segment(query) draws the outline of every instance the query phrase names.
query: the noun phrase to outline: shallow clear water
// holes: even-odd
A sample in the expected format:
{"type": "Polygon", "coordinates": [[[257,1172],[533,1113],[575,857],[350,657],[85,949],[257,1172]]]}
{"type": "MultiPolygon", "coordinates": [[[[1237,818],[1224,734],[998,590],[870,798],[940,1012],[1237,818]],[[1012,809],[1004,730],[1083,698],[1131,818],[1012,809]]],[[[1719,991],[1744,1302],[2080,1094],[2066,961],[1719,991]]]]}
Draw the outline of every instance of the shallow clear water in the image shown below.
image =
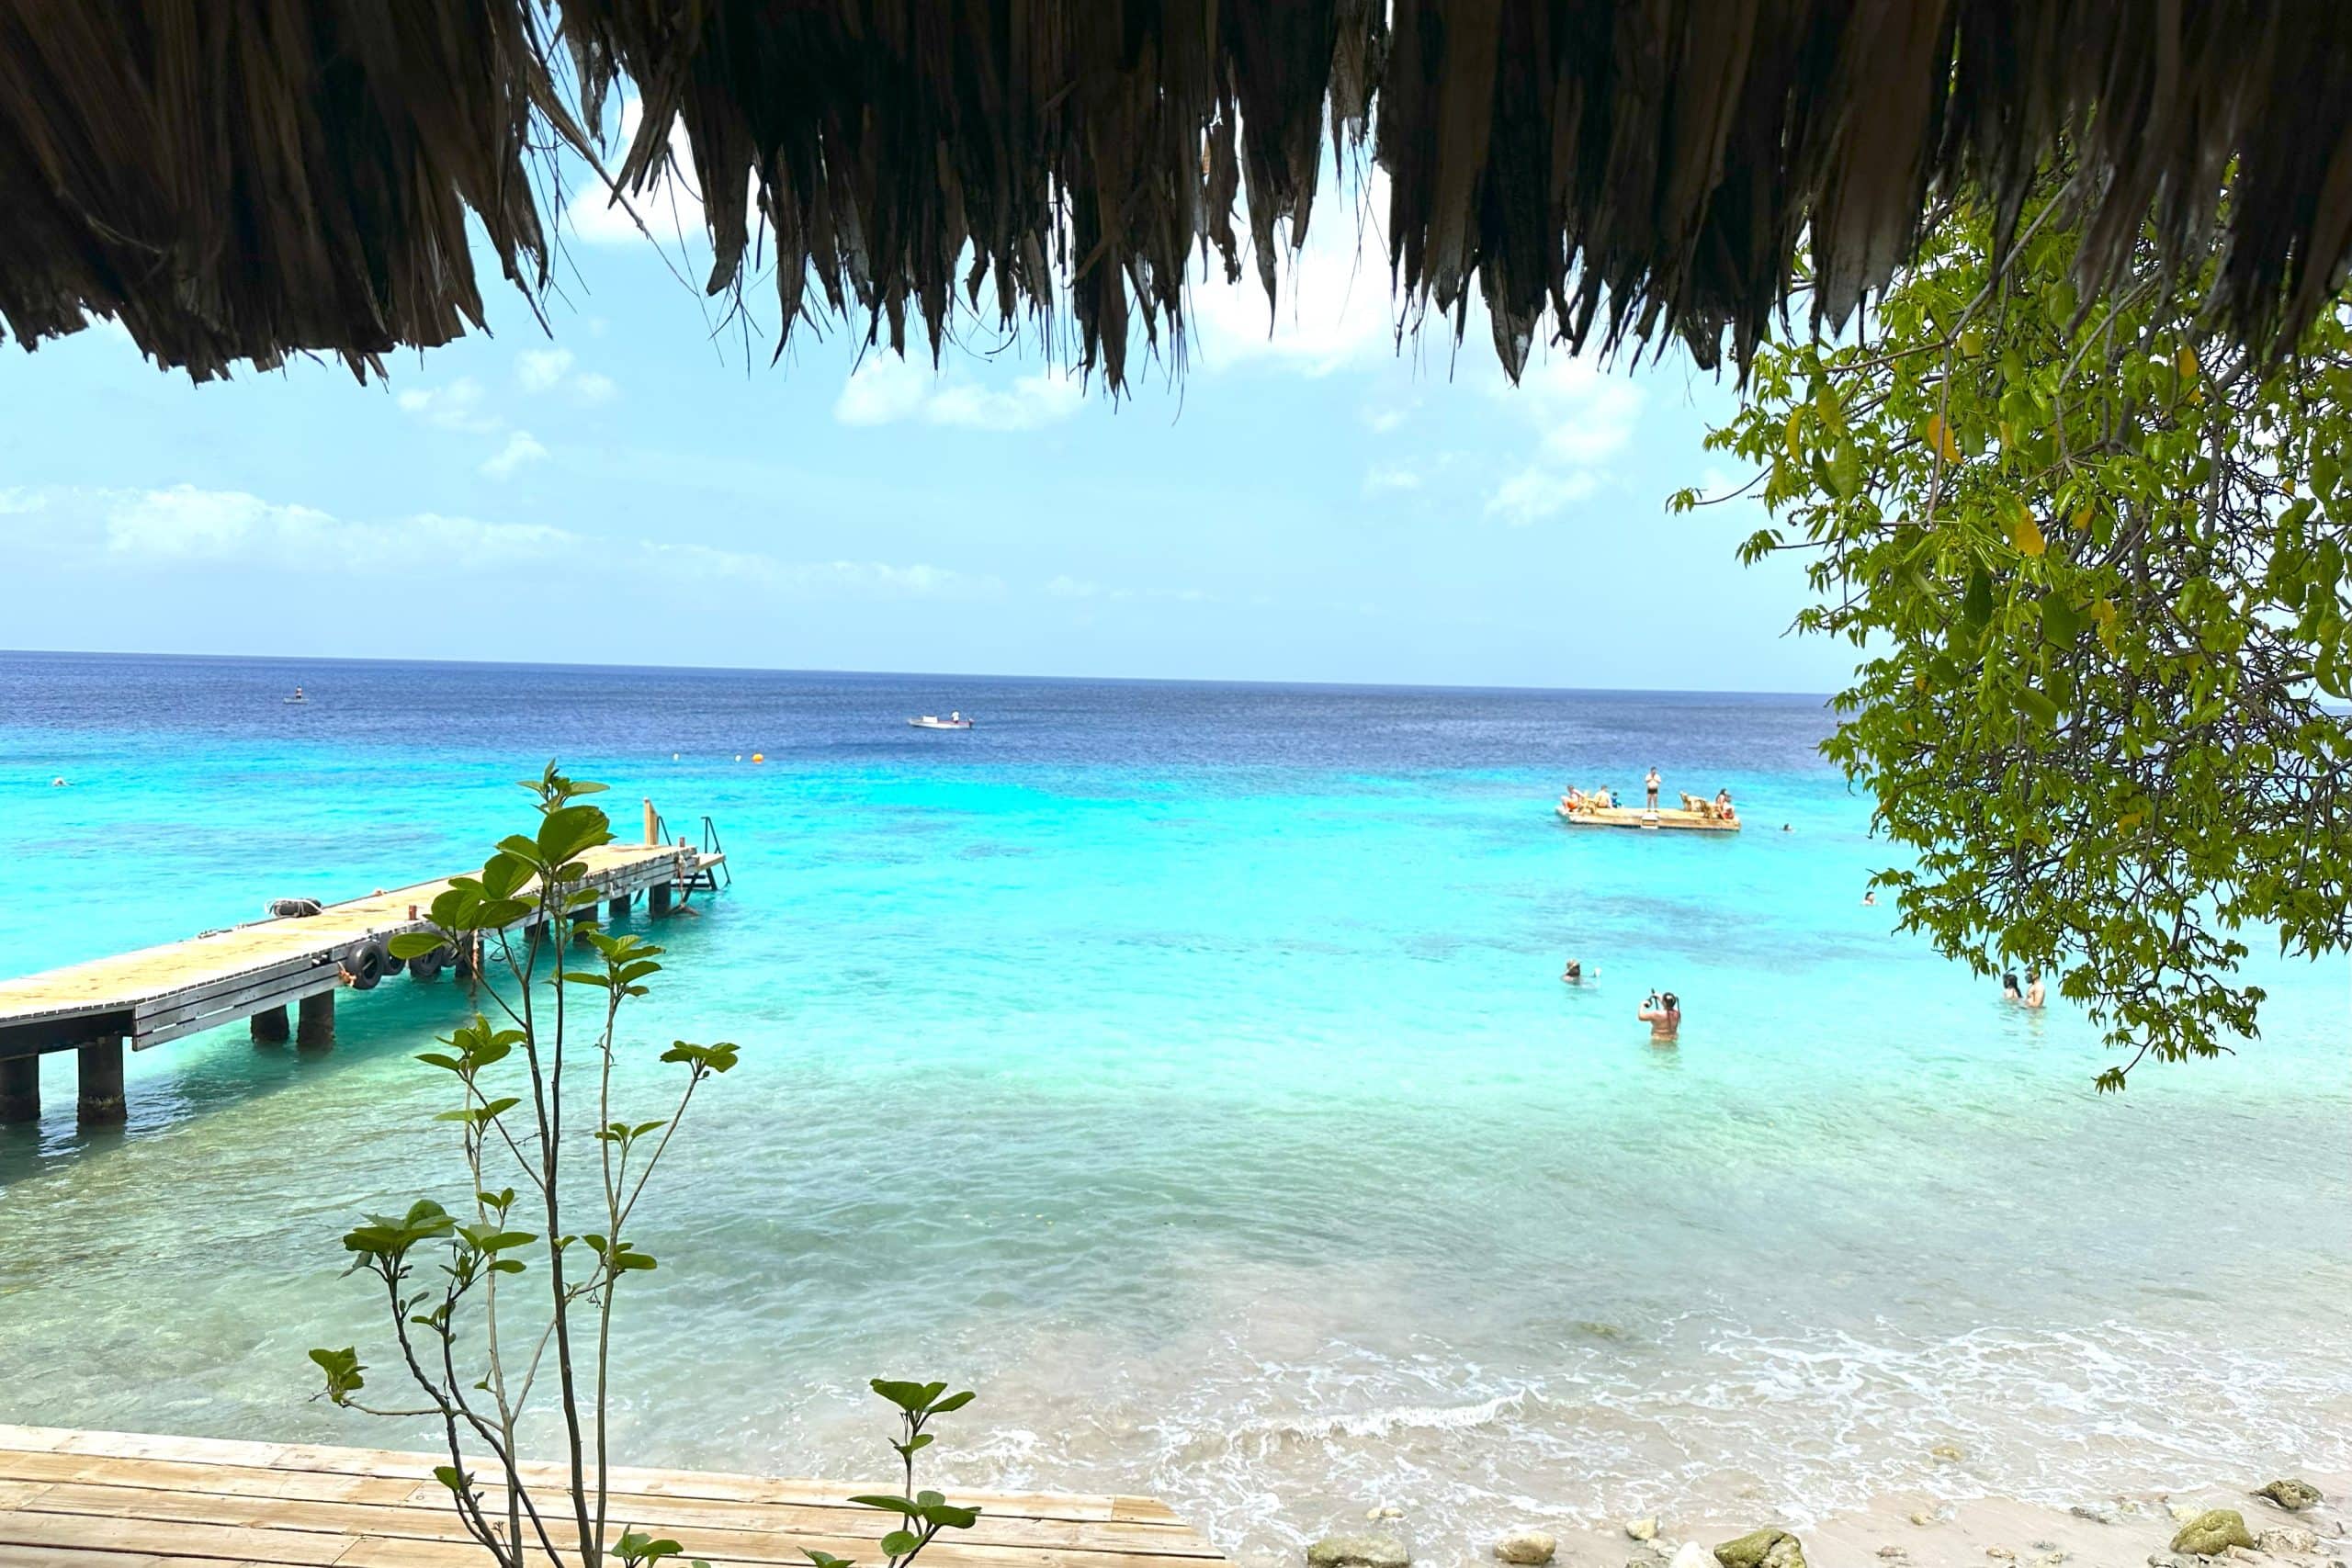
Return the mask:
{"type": "MultiPolygon", "coordinates": [[[[2352,1465],[2352,1162],[2346,967],[2267,964],[2266,1038],[2219,1064],[2141,1070],[2125,1096],[2095,1096],[2096,1032],[2062,1010],[2025,1016],[1857,900],[1890,852],[1813,747],[1826,721],[1815,699],[1388,690],[0,656],[0,793],[18,847],[0,915],[0,972],[22,973],[250,917],[281,893],[335,897],[466,864],[526,807],[511,783],[553,754],[686,828],[711,813],[736,870],[734,889],[659,931],[673,964],[630,1029],[625,1089],[658,1115],[657,1043],[731,1037],[745,1058],[698,1106],[651,1202],[645,1244],[663,1259],[623,1314],[624,1453],[644,1462],[843,1473],[885,1459],[868,1374],[951,1377],[982,1391],[933,1451],[962,1483],[1156,1492],[1244,1557],[1270,1561],[1376,1502],[1404,1506],[1423,1556],[1446,1562],[1502,1523],[1713,1506],[1809,1517],[1892,1488],[2075,1497],[2290,1465],[2352,1465]],[[1560,829],[1548,803],[1567,779],[1629,786],[1654,761],[1674,787],[1734,789],[1751,829],[1732,841],[1560,829]],[[1684,996],[1681,1044],[1655,1050],[1631,1013],[1651,984],[1684,996]],[[903,716],[956,705],[982,722],[965,735],[910,731],[903,716]],[[1570,952],[1600,972],[1581,991],[1555,978],[1570,952]]],[[[342,1003],[335,1050],[302,1056],[220,1031],[135,1057],[127,1132],[77,1134],[68,1062],[51,1060],[43,1123],[0,1130],[0,1420],[385,1443],[414,1438],[308,1402],[311,1345],[383,1342],[335,1240],[357,1208],[458,1190],[435,1080],[410,1054],[458,1016],[460,992],[401,981],[342,1003]]]]}

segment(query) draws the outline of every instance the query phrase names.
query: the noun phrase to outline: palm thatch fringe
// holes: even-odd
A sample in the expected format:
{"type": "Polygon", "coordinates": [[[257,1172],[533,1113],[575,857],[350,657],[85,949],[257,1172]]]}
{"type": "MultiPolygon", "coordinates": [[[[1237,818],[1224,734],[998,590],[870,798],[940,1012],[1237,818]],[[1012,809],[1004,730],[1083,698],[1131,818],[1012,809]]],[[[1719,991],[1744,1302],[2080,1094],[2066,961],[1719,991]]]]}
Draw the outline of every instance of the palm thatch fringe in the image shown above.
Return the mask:
{"type": "Polygon", "coordinates": [[[752,206],[708,202],[714,293],[742,287],[764,229],[786,327],[831,313],[903,349],[911,317],[934,352],[956,330],[959,302],[1124,385],[1132,339],[1181,353],[1188,260],[1213,253],[1232,278],[1251,260],[1272,300],[1278,223],[1301,239],[1334,150],[1369,150],[1389,177],[1385,229],[1400,321],[1434,310],[1458,336],[1474,291],[1486,301],[1502,363],[1515,374],[1540,333],[1607,347],[1679,337],[1703,365],[1747,357],[1805,271],[1817,324],[1839,321],[1907,255],[1937,196],[1971,185],[2015,213],[2035,172],[2064,150],[2090,204],[2081,271],[2092,293],[2147,233],[2176,269],[2216,264],[2213,323],[2257,348],[2285,341],[2342,287],[2352,221],[2352,5],[2312,0],[6,0],[0,23],[0,318],[27,344],[111,314],[159,361],[203,377],[303,351],[340,355],[363,377],[390,346],[436,344],[481,321],[468,215],[507,276],[535,297],[548,277],[544,148],[577,141],[610,92],[634,92],[643,111],[614,173],[634,193],[663,175],[673,126],[684,125],[702,191],[752,190],[752,206]]]}

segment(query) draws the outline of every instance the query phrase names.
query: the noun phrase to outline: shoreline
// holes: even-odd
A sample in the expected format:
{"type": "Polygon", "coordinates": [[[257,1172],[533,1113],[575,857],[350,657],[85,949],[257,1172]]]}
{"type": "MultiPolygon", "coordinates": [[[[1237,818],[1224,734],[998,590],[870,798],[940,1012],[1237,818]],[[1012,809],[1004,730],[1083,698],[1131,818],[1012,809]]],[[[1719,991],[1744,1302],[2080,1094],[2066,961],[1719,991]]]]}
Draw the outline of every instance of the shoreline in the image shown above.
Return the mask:
{"type": "Polygon", "coordinates": [[[1414,1564],[1497,1562],[1498,1543],[1519,1530],[1537,1530],[1557,1540],[1549,1568],[1675,1568],[1718,1563],[1712,1549],[1759,1529],[1781,1529],[1799,1539],[1809,1568],[1892,1563],[1896,1568],[1984,1568],[2014,1562],[2023,1568],[2135,1568],[2138,1564],[2264,1563],[2284,1568],[2346,1568],[2352,1555],[2352,1472],[2298,1473],[2324,1492],[2325,1500],[2297,1513],[2250,1492],[2278,1477],[2177,1490],[2092,1495],[2069,1507],[1990,1495],[1956,1504],[1917,1492],[1886,1494],[1863,1506],[1802,1527],[1781,1524],[1765,1516],[1703,1512],[1650,1519],[1657,1534],[1646,1540],[1629,1533],[1635,1521],[1566,1529],[1498,1518],[1489,1536],[1474,1541],[1416,1540],[1409,1511],[1334,1528],[1334,1536],[1390,1536],[1405,1545],[1414,1564]],[[2214,1508],[2235,1509],[2258,1544],[2204,1558],[2172,1553],[2171,1542],[2186,1519],[2214,1508]]]}

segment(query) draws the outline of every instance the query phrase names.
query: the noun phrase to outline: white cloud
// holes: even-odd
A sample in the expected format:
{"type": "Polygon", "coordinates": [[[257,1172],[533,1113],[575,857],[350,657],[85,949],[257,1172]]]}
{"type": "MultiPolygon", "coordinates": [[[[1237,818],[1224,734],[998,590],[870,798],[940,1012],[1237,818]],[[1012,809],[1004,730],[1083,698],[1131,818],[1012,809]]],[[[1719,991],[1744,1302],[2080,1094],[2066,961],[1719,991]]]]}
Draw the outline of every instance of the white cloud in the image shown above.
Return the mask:
{"type": "Polygon", "coordinates": [[[1018,377],[1008,389],[989,389],[961,382],[942,387],[930,400],[923,413],[932,423],[995,431],[1027,430],[1066,420],[1082,407],[1084,391],[1077,378],[1058,369],[1018,377]]]}
{"type": "Polygon", "coordinates": [[[518,430],[510,434],[502,449],[480,465],[480,471],[486,477],[502,481],[510,478],[525,465],[547,459],[548,450],[528,432],[518,430]]]}
{"type": "Polygon", "coordinates": [[[1295,252],[1287,244],[1287,224],[1276,225],[1277,296],[1272,312],[1252,259],[1245,254],[1240,280],[1227,284],[1221,258],[1213,259],[1189,293],[1190,349],[1197,367],[1212,371],[1259,362],[1316,378],[1395,354],[1397,323],[1391,299],[1384,228],[1389,199],[1389,178],[1375,165],[1362,187],[1327,184],[1311,214],[1306,244],[1295,252]]]}
{"type": "Polygon", "coordinates": [[[1555,515],[1577,502],[1590,497],[1599,489],[1599,478],[1589,470],[1560,470],[1538,465],[1525,468],[1502,482],[1488,497],[1484,511],[1513,526],[1526,526],[1555,515]]]}
{"type": "Polygon", "coordinates": [[[886,350],[871,352],[847,380],[835,404],[835,418],[846,424],[870,426],[913,419],[939,425],[1004,432],[1034,429],[1065,420],[1078,412],[1084,402],[1083,389],[1075,378],[1056,368],[1019,377],[1004,389],[988,389],[951,374],[940,375],[886,350]]]}
{"type": "MultiPolygon", "coordinates": [[[[1081,602],[1101,602],[1108,604],[1155,603],[1193,604],[1229,603],[1219,595],[1193,587],[1158,585],[1142,589],[1107,586],[1096,581],[1062,574],[1052,578],[1043,587],[1049,597],[1081,602]]],[[[1261,604],[1272,603],[1262,596],[1254,602],[1261,604]]]]}
{"type": "Polygon", "coordinates": [[[1533,426],[1537,447],[1525,466],[1498,485],[1486,501],[1486,513],[1518,527],[1554,516],[1596,493],[1609,475],[1608,465],[1631,444],[1643,407],[1643,390],[1625,377],[1604,372],[1593,361],[1561,355],[1530,365],[1517,387],[1500,383],[1495,396],[1533,426]]]}
{"type": "MultiPolygon", "coordinates": [[[[668,160],[646,189],[615,201],[612,191],[591,171],[566,200],[561,220],[579,240],[594,244],[642,243],[648,237],[662,247],[706,243],[704,205],[682,118],[673,119],[668,138],[668,160]]],[[[642,118],[639,100],[630,96],[620,103],[616,149],[624,149],[633,141],[642,118]]],[[[752,208],[756,187],[747,175],[745,199],[747,210],[752,208]]]]}
{"type": "Polygon", "coordinates": [[[1611,458],[1630,443],[1643,405],[1643,389],[1625,376],[1602,370],[1594,360],[1561,354],[1530,365],[1516,389],[1503,383],[1494,395],[1534,421],[1543,434],[1546,452],[1569,463],[1593,464],[1611,458]]]}
{"type": "Polygon", "coordinates": [[[527,350],[517,355],[515,369],[517,379],[526,391],[537,392],[551,389],[560,384],[571,369],[575,358],[570,351],[561,349],[527,350]]]}
{"type": "Polygon", "coordinates": [[[272,503],[246,492],[206,490],[185,484],[152,491],[57,491],[61,511],[97,517],[96,538],[110,567],[210,564],[375,572],[400,570],[419,562],[495,565],[544,558],[578,540],[564,530],[536,525],[494,524],[427,513],[390,524],[353,523],[307,505],[272,503]]]}
{"type": "Polygon", "coordinates": [[[1370,496],[1419,490],[1423,483],[1422,475],[1408,466],[1393,465],[1374,465],[1367,471],[1363,483],[1363,494],[1370,496]]]}
{"type": "Polygon", "coordinates": [[[929,372],[892,353],[877,351],[868,354],[849,378],[833,408],[838,421],[854,425],[876,425],[919,415],[928,399],[934,378],[929,372]]]}
{"type": "Polygon", "coordinates": [[[46,487],[0,491],[0,542],[10,553],[105,572],[205,568],[445,577],[528,564],[695,588],[714,581],[752,585],[777,597],[818,598],[989,600],[1005,595],[1001,579],[930,564],[844,559],[797,561],[760,553],[650,538],[595,539],[553,525],[492,522],[430,513],[377,521],[352,521],[310,506],[274,502],[250,493],[183,485],[144,491],[46,487]]]}
{"type": "Polygon", "coordinates": [[[1374,434],[1388,434],[1402,426],[1409,416],[1409,411],[1403,408],[1389,407],[1364,411],[1363,419],[1367,427],[1374,434]]]}
{"type": "Polygon", "coordinates": [[[606,401],[617,394],[617,384],[608,376],[598,372],[575,371],[576,357],[568,350],[554,348],[522,352],[515,360],[515,378],[526,391],[536,394],[560,390],[579,403],[592,404],[606,401]]]}
{"type": "Polygon", "coordinates": [[[1001,598],[1005,588],[1001,579],[991,574],[975,575],[922,563],[901,565],[871,560],[790,561],[755,552],[733,551],[707,546],[648,540],[637,547],[652,568],[675,575],[723,581],[735,585],[751,584],[813,598],[833,591],[847,591],[863,597],[973,600],[1001,598]]]}
{"type": "Polygon", "coordinates": [[[501,421],[484,409],[485,394],[481,385],[469,377],[462,377],[439,388],[409,388],[397,393],[396,403],[402,411],[436,428],[470,433],[491,433],[500,428],[501,421]]]}

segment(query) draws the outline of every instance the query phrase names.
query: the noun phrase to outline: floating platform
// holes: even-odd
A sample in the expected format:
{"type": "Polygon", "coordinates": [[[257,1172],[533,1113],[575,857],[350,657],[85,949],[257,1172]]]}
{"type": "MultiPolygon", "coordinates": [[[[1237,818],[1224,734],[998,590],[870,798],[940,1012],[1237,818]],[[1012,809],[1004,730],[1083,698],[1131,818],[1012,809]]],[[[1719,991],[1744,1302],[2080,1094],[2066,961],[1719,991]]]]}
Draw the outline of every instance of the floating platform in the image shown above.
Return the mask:
{"type": "Polygon", "coordinates": [[[1742,826],[1736,814],[1727,818],[1690,809],[1673,807],[1649,808],[1624,807],[1571,808],[1564,806],[1555,808],[1561,820],[1572,826],[1658,830],[1662,829],[1714,832],[1738,832],[1742,826]]]}
{"type": "MultiPolygon", "coordinates": [[[[447,1490],[432,1473],[441,1456],[354,1448],[191,1438],[0,1425],[0,1565],[9,1568],[220,1568],[285,1564],[370,1568],[465,1568],[484,1562],[481,1547],[465,1535],[447,1490]]],[[[893,1491],[898,1483],[865,1485],[712,1472],[618,1468],[611,1472],[610,1538],[627,1527],[681,1542],[683,1556],[732,1564],[806,1564],[808,1548],[872,1562],[888,1516],[847,1503],[852,1494],[893,1491]]],[[[1155,1499],[1127,1496],[948,1491],[955,1503],[982,1509],[975,1529],[951,1533],[923,1551],[922,1562],[940,1568],[1206,1568],[1225,1561],[1209,1542],[1155,1499]]],[[[562,1491],[567,1472],[552,1463],[525,1463],[520,1472],[548,1498],[562,1491]]],[[[571,1551],[575,1533],[544,1507],[556,1545],[571,1551]]]]}
{"type": "MultiPolygon", "coordinates": [[[[451,880],[446,876],[324,907],[313,915],[266,919],[0,983],[0,1122],[32,1121],[39,1113],[38,1056],[70,1050],[81,1053],[81,1119],[87,1123],[122,1120],[121,1048],[142,1049],[250,1018],[256,1040],[324,1045],[332,1038],[334,998],[344,984],[344,964],[363,948],[430,927],[422,917],[451,880]],[[300,1031],[288,1027],[288,1005],[300,1008],[300,1031]]],[[[641,891],[651,915],[667,914],[673,896],[715,886],[726,857],[717,850],[651,841],[592,847],[580,857],[589,868],[582,881],[617,919],[641,891]]],[[[649,840],[656,836],[648,803],[649,840]]]]}

